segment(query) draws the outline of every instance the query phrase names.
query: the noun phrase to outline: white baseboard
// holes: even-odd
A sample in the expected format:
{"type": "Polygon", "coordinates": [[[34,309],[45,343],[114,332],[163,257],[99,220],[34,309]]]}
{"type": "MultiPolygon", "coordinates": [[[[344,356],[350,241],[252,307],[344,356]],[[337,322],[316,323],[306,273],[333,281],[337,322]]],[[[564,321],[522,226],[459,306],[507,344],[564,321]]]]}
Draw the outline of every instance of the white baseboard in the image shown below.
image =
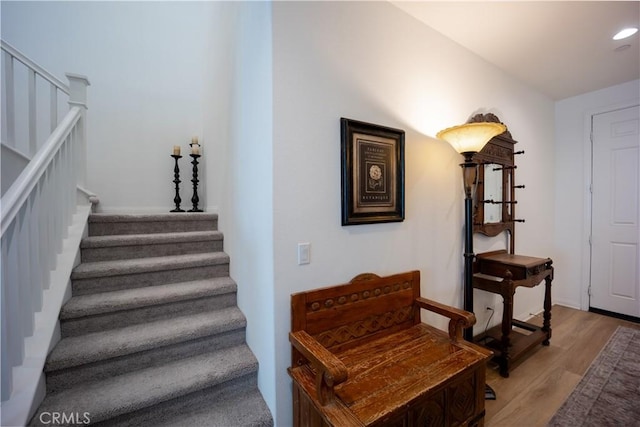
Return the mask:
{"type": "Polygon", "coordinates": [[[556,298],[555,300],[554,298],[553,304],[562,306],[578,310],[582,310],[581,305],[579,301],[574,301],[556,298]]]}

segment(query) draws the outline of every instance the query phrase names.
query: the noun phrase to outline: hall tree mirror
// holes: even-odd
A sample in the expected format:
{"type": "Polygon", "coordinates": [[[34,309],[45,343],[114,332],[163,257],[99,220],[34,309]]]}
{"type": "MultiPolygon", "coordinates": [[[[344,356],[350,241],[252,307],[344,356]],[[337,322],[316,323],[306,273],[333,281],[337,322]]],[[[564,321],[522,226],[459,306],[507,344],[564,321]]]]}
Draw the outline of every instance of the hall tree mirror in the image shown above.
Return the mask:
{"type": "Polygon", "coordinates": [[[500,203],[503,198],[502,171],[495,164],[485,164],[483,167],[483,176],[484,192],[483,202],[484,216],[484,224],[502,222],[502,211],[503,205],[500,203]]]}
{"type": "MultiPolygon", "coordinates": [[[[505,132],[491,139],[480,152],[474,155],[474,161],[480,165],[478,171],[476,197],[474,203],[474,233],[480,233],[490,237],[496,236],[504,231],[508,231],[509,247],[509,252],[514,254],[514,234],[515,230],[514,223],[520,221],[515,218],[515,206],[517,202],[515,196],[515,188],[520,188],[524,186],[514,186],[515,165],[514,158],[514,147],[515,143],[508,129],[505,132]]],[[[501,123],[498,117],[490,113],[476,115],[470,121],[484,121],[501,123]]]]}

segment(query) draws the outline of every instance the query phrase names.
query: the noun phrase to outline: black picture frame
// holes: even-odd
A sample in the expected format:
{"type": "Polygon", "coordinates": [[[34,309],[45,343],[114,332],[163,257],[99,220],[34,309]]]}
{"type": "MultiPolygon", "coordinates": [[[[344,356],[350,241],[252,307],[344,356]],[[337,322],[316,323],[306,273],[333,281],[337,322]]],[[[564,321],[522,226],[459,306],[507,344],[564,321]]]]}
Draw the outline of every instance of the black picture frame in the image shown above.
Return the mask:
{"type": "Polygon", "coordinates": [[[405,214],[404,199],[404,152],[405,132],[402,130],[345,118],[341,118],[341,166],[342,226],[404,221],[405,214]]]}

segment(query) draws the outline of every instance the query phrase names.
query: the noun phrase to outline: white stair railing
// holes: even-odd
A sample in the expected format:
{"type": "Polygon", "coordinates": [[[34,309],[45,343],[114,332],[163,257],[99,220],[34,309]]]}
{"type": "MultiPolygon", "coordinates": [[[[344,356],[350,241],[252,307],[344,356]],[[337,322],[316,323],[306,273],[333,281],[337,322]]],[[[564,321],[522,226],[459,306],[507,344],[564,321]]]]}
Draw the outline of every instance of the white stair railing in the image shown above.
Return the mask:
{"type": "MultiPolygon", "coordinates": [[[[2,359],[1,364],[1,393],[3,402],[11,397],[12,392],[13,368],[21,365],[25,358],[25,339],[34,334],[36,313],[43,309],[43,292],[50,287],[51,273],[56,267],[56,261],[76,209],[78,188],[84,185],[86,170],[86,87],[90,84],[85,76],[67,74],[69,85],[65,85],[14,49],[2,42],[2,50],[11,57],[20,61],[30,69],[29,74],[42,76],[52,84],[51,94],[60,90],[69,95],[69,110],[58,125],[52,114],[51,120],[57,124],[42,146],[32,155],[29,163],[0,200],[1,222],[1,330],[2,359]]],[[[3,108],[9,118],[13,115],[11,102],[5,101],[3,108]]],[[[6,81],[2,83],[6,89],[12,82],[6,81]]],[[[29,122],[33,121],[29,107],[29,122]]],[[[31,106],[31,90],[28,101],[31,106]]]]}
{"type": "Polygon", "coordinates": [[[33,157],[44,141],[45,137],[55,129],[59,122],[59,110],[61,106],[58,94],[69,95],[69,86],[48,71],[44,69],[14,47],[4,41],[0,41],[0,45],[3,53],[2,62],[3,92],[2,103],[2,125],[3,131],[2,142],[11,148],[29,158],[33,157]],[[27,114],[15,114],[19,111],[27,114]],[[38,139],[40,133],[42,137],[38,139]]]}

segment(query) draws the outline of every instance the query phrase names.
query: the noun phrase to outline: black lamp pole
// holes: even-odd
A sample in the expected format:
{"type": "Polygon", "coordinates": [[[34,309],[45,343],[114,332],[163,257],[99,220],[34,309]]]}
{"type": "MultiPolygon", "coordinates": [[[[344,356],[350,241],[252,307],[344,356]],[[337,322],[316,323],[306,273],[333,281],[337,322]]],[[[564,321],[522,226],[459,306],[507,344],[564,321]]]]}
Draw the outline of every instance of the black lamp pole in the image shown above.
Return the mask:
{"type": "MultiPolygon", "coordinates": [[[[474,313],[473,288],[473,261],[475,256],[473,246],[473,198],[475,195],[477,183],[477,174],[478,164],[472,160],[475,152],[464,152],[465,162],[460,165],[463,171],[463,176],[465,195],[465,226],[464,271],[464,283],[463,302],[465,310],[474,313]]],[[[495,391],[487,384],[485,384],[485,399],[492,400],[496,399],[495,391]]],[[[463,332],[463,336],[466,341],[473,342],[473,327],[468,327],[463,332]]]]}
{"type": "MultiPolygon", "coordinates": [[[[465,236],[464,259],[464,287],[463,298],[464,309],[470,312],[474,312],[473,294],[473,262],[474,258],[473,239],[473,199],[475,192],[477,181],[477,164],[473,160],[474,152],[466,152],[462,153],[465,158],[465,162],[460,165],[462,167],[465,196],[465,226],[464,230],[465,236]]],[[[469,327],[463,331],[464,339],[473,343],[473,328],[469,327]]]]}

